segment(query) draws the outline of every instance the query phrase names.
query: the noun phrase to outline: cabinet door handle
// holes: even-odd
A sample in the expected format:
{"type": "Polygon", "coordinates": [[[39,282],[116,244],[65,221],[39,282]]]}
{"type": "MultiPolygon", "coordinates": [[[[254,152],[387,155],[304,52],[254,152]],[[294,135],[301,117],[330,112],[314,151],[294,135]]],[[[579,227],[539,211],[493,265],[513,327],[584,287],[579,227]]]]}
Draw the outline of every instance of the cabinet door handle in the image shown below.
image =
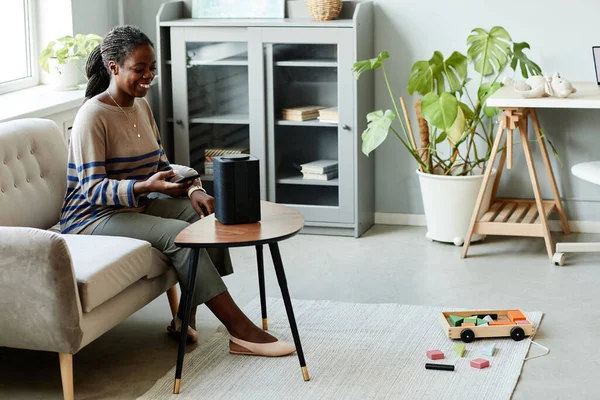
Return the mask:
{"type": "Polygon", "coordinates": [[[346,124],[345,123],[342,127],[342,129],[347,130],[347,131],[351,130],[350,126],[346,124]]]}
{"type": "Polygon", "coordinates": [[[181,119],[177,119],[176,122],[176,124],[181,126],[183,125],[183,121],[181,119]]]}

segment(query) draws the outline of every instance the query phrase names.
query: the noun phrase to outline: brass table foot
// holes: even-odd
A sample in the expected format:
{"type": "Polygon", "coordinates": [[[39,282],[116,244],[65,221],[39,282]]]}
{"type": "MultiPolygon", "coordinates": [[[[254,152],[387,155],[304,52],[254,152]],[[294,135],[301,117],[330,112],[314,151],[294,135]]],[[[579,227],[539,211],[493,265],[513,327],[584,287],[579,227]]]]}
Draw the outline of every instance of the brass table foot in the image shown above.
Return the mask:
{"type": "Polygon", "coordinates": [[[304,380],[305,381],[309,381],[310,379],[307,368],[306,366],[302,367],[301,368],[304,380]]]}

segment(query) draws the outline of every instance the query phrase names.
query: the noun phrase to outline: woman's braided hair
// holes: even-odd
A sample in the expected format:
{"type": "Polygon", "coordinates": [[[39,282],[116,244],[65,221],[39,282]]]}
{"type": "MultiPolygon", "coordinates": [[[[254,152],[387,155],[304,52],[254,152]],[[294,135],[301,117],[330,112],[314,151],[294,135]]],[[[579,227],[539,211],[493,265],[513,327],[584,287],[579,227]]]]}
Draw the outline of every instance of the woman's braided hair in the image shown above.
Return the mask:
{"type": "Polygon", "coordinates": [[[110,83],[110,74],[108,66],[109,61],[114,61],[120,65],[138,46],[147,44],[154,47],[152,42],[139,28],[132,26],[119,26],[111,29],[106,35],[102,41],[90,54],[86,63],[86,73],[88,80],[85,96],[86,100],[91,98],[102,92],[108,88],[110,83]]]}

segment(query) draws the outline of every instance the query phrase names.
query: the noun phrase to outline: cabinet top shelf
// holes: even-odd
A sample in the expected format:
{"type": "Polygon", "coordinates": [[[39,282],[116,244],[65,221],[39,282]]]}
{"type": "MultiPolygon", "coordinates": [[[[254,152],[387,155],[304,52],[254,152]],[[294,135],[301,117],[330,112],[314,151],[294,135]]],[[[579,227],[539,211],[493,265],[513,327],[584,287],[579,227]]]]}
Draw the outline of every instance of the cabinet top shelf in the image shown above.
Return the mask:
{"type": "Polygon", "coordinates": [[[194,123],[199,124],[203,123],[208,124],[238,124],[242,125],[249,124],[249,114],[222,114],[220,115],[209,116],[199,115],[191,115],[189,119],[190,123],[194,123]]]}
{"type": "Polygon", "coordinates": [[[276,66],[285,67],[337,67],[337,60],[333,59],[315,59],[313,60],[309,59],[299,59],[295,60],[286,60],[276,61],[275,64],[276,66]]]}
{"type": "Polygon", "coordinates": [[[186,18],[160,22],[160,26],[169,27],[221,27],[225,26],[256,27],[303,27],[336,28],[354,28],[354,21],[351,19],[344,19],[329,21],[315,21],[310,18],[296,18],[274,19],[246,19],[198,18],[186,18]]]}

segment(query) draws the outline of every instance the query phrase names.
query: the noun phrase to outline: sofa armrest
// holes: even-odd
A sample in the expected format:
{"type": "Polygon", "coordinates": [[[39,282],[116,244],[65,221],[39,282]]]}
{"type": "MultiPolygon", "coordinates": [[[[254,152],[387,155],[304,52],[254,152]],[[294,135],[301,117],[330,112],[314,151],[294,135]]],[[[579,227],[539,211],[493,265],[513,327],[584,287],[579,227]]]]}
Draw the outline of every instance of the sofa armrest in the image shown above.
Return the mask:
{"type": "Polygon", "coordinates": [[[80,324],[82,311],[77,288],[75,275],[68,247],[61,235],[48,231],[32,228],[0,226],[0,320],[2,324],[0,331],[0,346],[68,353],[72,354],[78,350],[82,335],[80,324]]]}

